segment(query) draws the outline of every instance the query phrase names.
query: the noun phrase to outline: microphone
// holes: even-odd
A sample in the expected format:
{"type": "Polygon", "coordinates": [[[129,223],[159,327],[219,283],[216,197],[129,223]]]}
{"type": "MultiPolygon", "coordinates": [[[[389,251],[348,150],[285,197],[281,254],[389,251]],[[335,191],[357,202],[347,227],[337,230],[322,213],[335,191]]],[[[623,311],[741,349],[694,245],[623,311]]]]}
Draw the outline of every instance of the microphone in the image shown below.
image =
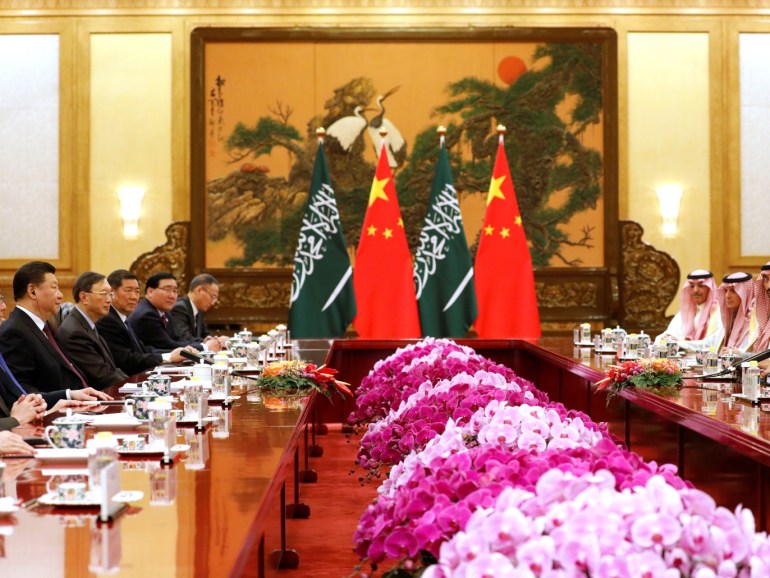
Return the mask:
{"type": "MultiPolygon", "coordinates": [[[[740,365],[730,365],[722,371],[702,377],[706,380],[710,378],[716,378],[740,371],[740,365]]],[[[761,361],[770,358],[770,349],[766,350],[741,359],[740,363],[755,361],[761,361]]],[[[736,379],[739,378],[739,374],[736,374],[736,379]]]]}
{"type": "Polygon", "coordinates": [[[180,349],[179,354],[183,357],[194,362],[198,363],[202,362],[206,364],[213,365],[213,362],[191,352],[185,349],[180,349]]]}

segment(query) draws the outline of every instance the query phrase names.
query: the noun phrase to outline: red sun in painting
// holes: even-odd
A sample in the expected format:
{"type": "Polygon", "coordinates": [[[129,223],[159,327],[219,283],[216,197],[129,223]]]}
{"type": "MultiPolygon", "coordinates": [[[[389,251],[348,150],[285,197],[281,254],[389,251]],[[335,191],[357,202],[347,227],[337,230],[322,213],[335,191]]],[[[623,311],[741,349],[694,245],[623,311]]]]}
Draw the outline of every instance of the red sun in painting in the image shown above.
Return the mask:
{"type": "Polygon", "coordinates": [[[526,65],[521,58],[514,56],[507,56],[500,61],[497,68],[498,75],[501,81],[509,85],[513,84],[527,69],[526,65]]]}

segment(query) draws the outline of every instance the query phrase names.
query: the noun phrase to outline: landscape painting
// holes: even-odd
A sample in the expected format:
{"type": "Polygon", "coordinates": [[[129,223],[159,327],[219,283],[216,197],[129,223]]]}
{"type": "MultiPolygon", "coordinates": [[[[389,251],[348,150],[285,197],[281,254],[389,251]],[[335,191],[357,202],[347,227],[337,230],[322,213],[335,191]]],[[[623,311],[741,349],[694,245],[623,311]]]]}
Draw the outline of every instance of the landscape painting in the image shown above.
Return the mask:
{"type": "MultiPolygon", "coordinates": [[[[263,269],[291,267],[318,144],[316,128],[326,128],[324,144],[348,249],[354,255],[365,212],[380,144],[380,128],[387,127],[386,150],[395,178],[404,224],[412,250],[416,250],[440,146],[436,127],[446,126],[446,141],[469,244],[475,252],[498,141],[497,125],[505,125],[505,146],[535,267],[593,268],[606,266],[607,156],[614,151],[607,144],[608,91],[607,30],[529,30],[528,34],[497,29],[470,35],[384,32],[338,34],[262,31],[247,34],[241,29],[200,30],[201,70],[194,70],[194,88],[199,90],[193,122],[194,156],[203,164],[193,168],[194,201],[204,222],[202,269],[263,269]]],[[[610,190],[612,208],[618,191],[610,190]]]]}

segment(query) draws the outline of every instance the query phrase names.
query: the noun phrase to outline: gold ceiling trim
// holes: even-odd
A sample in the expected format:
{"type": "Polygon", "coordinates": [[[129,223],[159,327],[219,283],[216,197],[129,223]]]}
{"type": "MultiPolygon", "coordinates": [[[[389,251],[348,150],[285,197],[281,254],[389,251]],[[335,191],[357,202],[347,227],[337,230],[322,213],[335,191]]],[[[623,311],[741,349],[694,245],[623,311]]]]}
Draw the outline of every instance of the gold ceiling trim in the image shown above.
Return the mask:
{"type": "Polygon", "coordinates": [[[609,14],[630,15],[675,14],[690,15],[725,15],[770,14],[770,0],[505,0],[311,0],[209,0],[114,0],[110,1],[78,0],[1,0],[0,5],[0,17],[44,15],[98,16],[141,15],[320,15],[369,15],[375,13],[390,16],[468,15],[521,14],[549,15],[558,14],[609,14]]]}

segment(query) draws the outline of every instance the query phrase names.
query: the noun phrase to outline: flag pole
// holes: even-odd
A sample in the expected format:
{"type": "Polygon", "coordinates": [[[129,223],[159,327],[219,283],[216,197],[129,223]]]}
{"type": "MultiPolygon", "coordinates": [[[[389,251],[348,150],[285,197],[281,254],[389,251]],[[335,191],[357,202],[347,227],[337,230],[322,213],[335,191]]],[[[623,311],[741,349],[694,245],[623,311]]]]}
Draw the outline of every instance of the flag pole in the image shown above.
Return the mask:
{"type": "Polygon", "coordinates": [[[445,144],[445,135],[447,130],[445,126],[441,125],[440,124],[437,128],[437,132],[439,136],[439,140],[440,148],[444,146],[445,144]]]}
{"type": "Polygon", "coordinates": [[[496,128],[496,130],[499,136],[499,144],[503,145],[504,143],[504,135],[505,135],[507,131],[506,127],[502,124],[498,124],[496,128]]]}

